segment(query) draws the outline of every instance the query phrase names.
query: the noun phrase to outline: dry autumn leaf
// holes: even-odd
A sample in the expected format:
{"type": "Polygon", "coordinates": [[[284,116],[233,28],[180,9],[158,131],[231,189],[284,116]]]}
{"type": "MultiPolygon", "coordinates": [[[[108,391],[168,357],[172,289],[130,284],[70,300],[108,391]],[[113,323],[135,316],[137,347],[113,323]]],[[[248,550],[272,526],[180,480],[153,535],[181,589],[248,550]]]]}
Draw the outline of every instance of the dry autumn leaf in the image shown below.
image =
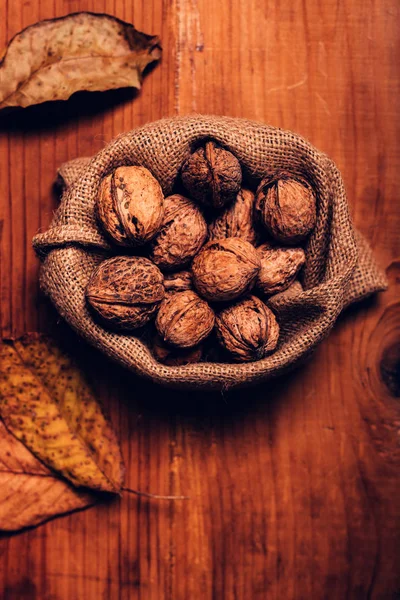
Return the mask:
{"type": "Polygon", "coordinates": [[[0,531],[14,531],[27,527],[36,525],[52,517],[93,505],[97,500],[97,496],[93,493],[75,488],[66,481],[59,478],[31,454],[28,449],[7,430],[4,424],[0,420],[0,531]]]}
{"type": "Polygon", "coordinates": [[[11,106],[20,106],[25,107],[51,100],[66,100],[74,93],[81,90],[100,91],[124,87],[140,88],[144,68],[161,57],[160,38],[139,32],[131,25],[109,15],[81,12],[54,19],[46,20],[30,26],[14,36],[2,54],[0,65],[0,108],[11,106]]]}
{"type": "Polygon", "coordinates": [[[111,426],[104,416],[83,375],[68,355],[50,337],[32,333],[12,342],[3,343],[0,347],[0,415],[8,429],[37,457],[49,467],[58,472],[75,485],[108,492],[121,492],[123,476],[122,460],[119,445],[111,426]]]}

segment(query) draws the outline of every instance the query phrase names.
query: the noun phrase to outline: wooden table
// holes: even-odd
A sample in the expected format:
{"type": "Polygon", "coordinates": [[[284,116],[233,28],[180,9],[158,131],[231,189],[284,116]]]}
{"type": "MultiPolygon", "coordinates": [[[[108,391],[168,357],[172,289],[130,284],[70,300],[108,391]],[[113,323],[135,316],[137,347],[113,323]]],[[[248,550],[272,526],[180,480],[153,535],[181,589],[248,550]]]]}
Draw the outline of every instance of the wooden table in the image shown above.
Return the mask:
{"type": "Polygon", "coordinates": [[[47,226],[58,201],[52,188],[57,166],[69,158],[95,153],[118,133],[163,116],[198,112],[243,116],[297,131],[333,158],[343,173],[354,220],[370,241],[391,282],[389,291],[344,312],[334,331],[304,368],[275,382],[229,396],[169,392],[135,378],[88,349],[86,365],[120,435],[130,487],[161,494],[188,494],[190,501],[154,501],[130,495],[0,540],[0,597],[4,600],[79,600],[120,599],[189,600],[392,599],[400,597],[399,566],[399,363],[400,359],[399,158],[399,3],[395,0],[295,1],[263,0],[184,0],[133,2],[126,0],[33,0],[14,2],[0,1],[1,42],[5,44],[17,31],[33,22],[79,10],[105,11],[132,22],[143,31],[160,34],[164,49],[163,60],[146,79],[140,94],[125,90],[100,94],[79,94],[68,101],[22,111],[0,124],[1,325],[4,336],[30,331],[53,331],[59,327],[55,312],[38,291],[38,261],[31,248],[31,236],[47,226]]]}

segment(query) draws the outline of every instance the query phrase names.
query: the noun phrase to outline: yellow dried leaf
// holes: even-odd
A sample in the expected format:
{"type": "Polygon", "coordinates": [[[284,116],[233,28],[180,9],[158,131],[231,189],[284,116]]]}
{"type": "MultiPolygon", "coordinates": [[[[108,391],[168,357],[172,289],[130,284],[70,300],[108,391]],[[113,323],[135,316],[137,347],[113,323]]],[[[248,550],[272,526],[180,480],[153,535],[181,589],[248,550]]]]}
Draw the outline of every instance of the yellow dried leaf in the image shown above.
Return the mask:
{"type": "Polygon", "coordinates": [[[68,355],[50,337],[32,334],[0,346],[0,415],[9,430],[31,450],[40,460],[76,485],[109,492],[120,492],[122,483],[122,461],[119,446],[113,430],[104,416],[83,375],[68,355]]]}
{"type": "Polygon", "coordinates": [[[31,454],[28,449],[7,430],[4,424],[0,420],[0,531],[13,531],[38,524],[52,517],[90,506],[97,501],[96,494],[76,488],[66,481],[59,478],[31,454]]]}
{"type": "Polygon", "coordinates": [[[82,12],[70,14],[64,17],[42,21],[23,30],[11,40],[3,54],[0,64],[0,109],[9,106],[27,106],[51,100],[66,100],[75,92],[81,90],[100,91],[124,87],[140,88],[143,71],[147,65],[159,59],[161,55],[159,38],[139,32],[131,25],[109,15],[82,12]]]}

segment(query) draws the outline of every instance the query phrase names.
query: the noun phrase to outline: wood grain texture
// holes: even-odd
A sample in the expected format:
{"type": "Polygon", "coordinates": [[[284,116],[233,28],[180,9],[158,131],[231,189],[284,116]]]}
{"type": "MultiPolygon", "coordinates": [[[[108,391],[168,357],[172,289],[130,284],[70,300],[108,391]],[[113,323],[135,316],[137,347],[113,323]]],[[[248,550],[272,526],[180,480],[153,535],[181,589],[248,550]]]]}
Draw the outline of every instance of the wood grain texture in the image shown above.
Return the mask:
{"type": "Polygon", "coordinates": [[[104,11],[134,23],[138,29],[161,35],[164,51],[162,63],[147,77],[140,94],[126,90],[101,94],[77,94],[69,102],[28,109],[0,122],[1,324],[3,336],[32,330],[57,331],[61,328],[53,310],[38,292],[38,264],[30,245],[33,234],[47,225],[58,202],[52,188],[57,165],[70,158],[94,153],[116,134],[151,120],[179,113],[202,112],[248,117],[297,131],[332,157],[343,173],[355,224],[366,234],[390,279],[390,291],[346,311],[333,332],[305,367],[268,385],[228,395],[166,392],[119,369],[79,342],[95,387],[110,411],[122,442],[129,487],[157,493],[190,495],[187,501],[154,501],[125,494],[121,499],[50,522],[40,528],[0,540],[0,597],[5,600],[130,599],[171,600],[394,599],[399,597],[399,474],[400,210],[398,199],[400,160],[398,151],[400,88],[399,4],[395,0],[280,2],[276,0],[174,0],[135,2],[124,0],[31,0],[16,2],[0,0],[0,43],[34,21],[80,10],[104,11]]]}

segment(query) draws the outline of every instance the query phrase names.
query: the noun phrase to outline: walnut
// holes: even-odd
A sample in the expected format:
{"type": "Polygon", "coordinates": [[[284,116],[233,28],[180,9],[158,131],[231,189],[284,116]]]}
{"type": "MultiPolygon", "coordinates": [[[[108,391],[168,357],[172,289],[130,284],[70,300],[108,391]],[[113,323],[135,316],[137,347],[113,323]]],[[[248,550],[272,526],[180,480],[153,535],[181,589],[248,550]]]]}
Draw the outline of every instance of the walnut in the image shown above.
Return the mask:
{"type": "Polygon", "coordinates": [[[274,239],[286,244],[296,244],[305,239],[315,226],[316,222],[316,198],[313,190],[307,182],[288,178],[283,178],[272,182],[267,180],[262,181],[257,190],[256,197],[256,209],[261,221],[274,239]]]}
{"type": "Polygon", "coordinates": [[[173,346],[181,348],[187,348],[195,346],[208,336],[213,328],[215,319],[214,313],[207,303],[194,292],[189,290],[170,295],[165,298],[161,304],[156,320],[156,324],[157,330],[164,342],[173,346]]]}
{"type": "Polygon", "coordinates": [[[239,237],[244,239],[254,245],[257,239],[257,234],[254,225],[254,193],[246,189],[241,189],[237,195],[235,201],[218,216],[209,226],[209,239],[213,240],[231,237],[239,237]]]}
{"type": "Polygon", "coordinates": [[[123,330],[132,330],[142,326],[148,322],[156,312],[165,294],[164,290],[162,273],[149,259],[142,257],[134,257],[118,256],[104,261],[95,269],[86,288],[86,297],[89,304],[96,312],[102,321],[115,328],[123,330]]]}
{"type": "Polygon", "coordinates": [[[154,237],[160,228],[162,223],[164,214],[163,195],[161,188],[158,182],[146,168],[138,166],[118,167],[114,172],[103,180],[100,186],[95,205],[98,218],[104,230],[115,243],[122,246],[135,246],[144,244],[154,237]]]}
{"type": "Polygon", "coordinates": [[[248,242],[240,238],[231,237],[225,239],[208,242],[194,259],[192,269],[194,286],[203,297],[211,301],[226,301],[234,299],[252,288],[261,266],[260,257],[255,248],[248,242]]]}
{"type": "Polygon", "coordinates": [[[165,211],[163,223],[161,229],[151,244],[151,252],[150,256],[154,263],[158,265],[161,269],[168,270],[179,268],[188,263],[197,254],[207,237],[207,225],[204,218],[199,209],[193,201],[178,194],[165,198],[164,203],[165,211]]]}
{"type": "Polygon", "coordinates": [[[203,146],[197,149],[186,161],[183,165],[181,172],[182,182],[192,198],[214,208],[220,208],[234,200],[241,186],[242,176],[241,168],[238,160],[232,153],[219,146],[214,141],[209,141],[203,146]]]}
{"type": "Polygon", "coordinates": [[[193,290],[192,273],[189,271],[180,271],[173,273],[168,273],[164,275],[164,285],[166,293],[174,293],[189,290],[193,290]]]}
{"type": "Polygon", "coordinates": [[[249,296],[222,310],[216,317],[216,328],[217,336],[221,344],[235,360],[242,362],[252,361],[261,359],[276,348],[279,336],[279,326],[273,313],[260,299],[254,296],[249,296]]]}
{"type": "Polygon", "coordinates": [[[299,280],[295,280],[287,289],[281,292],[277,293],[272,296],[268,297],[268,302],[273,304],[275,307],[276,302],[280,302],[285,301],[291,298],[298,298],[299,295],[303,293],[304,290],[299,280]]]}
{"type": "Polygon", "coordinates": [[[201,345],[190,348],[175,348],[164,343],[160,336],[157,334],[153,337],[151,348],[157,361],[161,362],[169,366],[179,366],[199,362],[201,361],[203,349],[201,345]]]}
{"type": "Polygon", "coordinates": [[[256,286],[263,294],[268,295],[279,293],[287,289],[292,283],[305,262],[305,254],[302,248],[284,247],[286,248],[278,247],[269,243],[264,243],[256,249],[261,259],[261,268],[257,278],[256,286]]]}

